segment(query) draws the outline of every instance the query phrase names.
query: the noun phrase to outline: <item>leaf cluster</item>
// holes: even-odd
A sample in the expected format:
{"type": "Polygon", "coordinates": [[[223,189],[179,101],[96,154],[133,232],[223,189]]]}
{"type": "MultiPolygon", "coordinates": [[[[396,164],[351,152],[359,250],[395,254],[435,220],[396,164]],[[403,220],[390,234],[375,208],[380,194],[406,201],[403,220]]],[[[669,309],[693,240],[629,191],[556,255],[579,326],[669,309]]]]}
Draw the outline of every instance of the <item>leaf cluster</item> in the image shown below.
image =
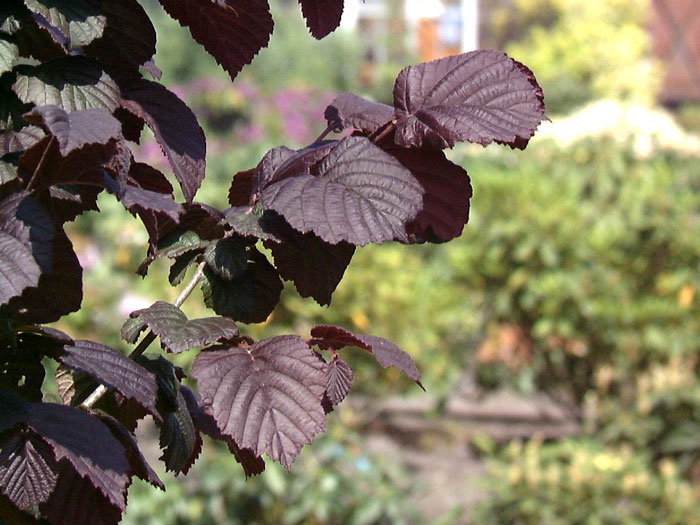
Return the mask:
{"type": "MultiPolygon", "coordinates": [[[[351,94],[340,95],[324,112],[329,127],[314,143],[295,151],[282,146],[269,151],[255,168],[238,172],[233,178],[226,211],[193,200],[205,174],[206,139],[191,109],[163,85],[153,59],[156,35],[148,16],[135,0],[11,0],[0,10],[1,101],[0,170],[0,395],[4,407],[0,433],[0,516],[46,517],[50,522],[116,523],[125,509],[127,488],[135,476],[162,488],[162,483],[143,458],[131,434],[140,419],[150,414],[160,428],[161,459],[169,470],[186,474],[202,450],[202,434],[225,443],[248,477],[264,470],[263,453],[288,469],[302,447],[325,428],[325,417],[348,393],[354,373],[340,357],[343,347],[357,347],[370,353],[383,367],[394,366],[420,385],[420,373],[408,354],[386,339],[353,333],[336,326],[315,326],[309,339],[287,334],[256,342],[240,332],[238,324],[265,321],[279,300],[283,279],[292,281],[301,295],[327,305],[357,247],[394,241],[405,243],[444,242],[458,236],[467,220],[472,186],[465,170],[447,160],[442,150],[459,141],[506,144],[522,150],[544,116],[543,95],[530,70],[499,52],[479,51],[405,68],[396,79],[393,106],[373,103],[351,94]],[[99,342],[76,340],[45,325],[81,308],[83,271],[63,226],[87,210],[96,210],[96,198],[104,189],[141,220],[149,236],[148,255],[137,271],[144,276],[155,258],[172,259],[169,282],[179,286],[191,265],[198,269],[176,304],[161,302],[133,313],[122,329],[122,338],[133,344],[148,330],[129,357],[99,342]],[[130,148],[147,126],[166,155],[185,202],[177,202],[168,176],[153,167],[136,161],[130,148]],[[167,355],[201,347],[190,372],[198,391],[181,384],[187,373],[163,357],[142,355],[156,337],[167,355]],[[189,320],[178,307],[198,283],[217,317],[189,320]],[[45,373],[41,359],[59,362],[56,378],[63,403],[44,403],[41,388],[45,373]],[[340,140],[324,140],[328,132],[350,129],[340,140]],[[271,251],[272,263],[260,248],[271,251]]],[[[266,0],[161,0],[161,5],[234,77],[268,41],[273,24],[266,0]]],[[[299,0],[311,34],[319,39],[337,27],[344,2],[299,0]]]]}

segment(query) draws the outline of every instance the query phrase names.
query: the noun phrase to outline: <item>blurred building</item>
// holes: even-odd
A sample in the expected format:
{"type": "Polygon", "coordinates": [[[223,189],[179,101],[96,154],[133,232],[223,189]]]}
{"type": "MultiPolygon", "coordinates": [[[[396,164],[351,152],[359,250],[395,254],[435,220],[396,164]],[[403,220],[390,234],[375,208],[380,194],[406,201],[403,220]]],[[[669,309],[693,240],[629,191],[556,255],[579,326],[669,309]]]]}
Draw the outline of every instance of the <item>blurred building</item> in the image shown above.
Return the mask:
{"type": "Polygon", "coordinates": [[[700,0],[653,0],[650,26],[655,53],[665,66],[666,74],[659,97],[662,102],[671,105],[692,101],[700,103],[700,0]]]}
{"type": "Polygon", "coordinates": [[[343,21],[344,26],[358,31],[362,37],[366,59],[371,62],[379,62],[396,58],[396,54],[408,49],[416,53],[421,62],[478,48],[479,0],[364,0],[346,0],[343,21]]]}

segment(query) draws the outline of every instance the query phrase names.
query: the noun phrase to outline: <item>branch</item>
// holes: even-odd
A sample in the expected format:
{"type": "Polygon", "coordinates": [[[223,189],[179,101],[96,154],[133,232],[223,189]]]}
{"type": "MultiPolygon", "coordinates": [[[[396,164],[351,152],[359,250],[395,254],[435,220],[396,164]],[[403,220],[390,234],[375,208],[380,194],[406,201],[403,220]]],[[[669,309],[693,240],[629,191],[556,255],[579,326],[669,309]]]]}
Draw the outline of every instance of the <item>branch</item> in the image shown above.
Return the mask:
{"type": "MultiPolygon", "coordinates": [[[[194,290],[201,279],[202,278],[206,262],[202,261],[198,266],[196,271],[192,278],[181,292],[174,302],[175,306],[180,307],[194,290]]],[[[143,354],[150,344],[156,339],[156,335],[150,330],[145,337],[140,342],[134,350],[129,354],[129,358],[134,359],[143,354]]],[[[81,403],[81,407],[88,409],[92,407],[108,390],[105,385],[100,385],[81,403]]]]}

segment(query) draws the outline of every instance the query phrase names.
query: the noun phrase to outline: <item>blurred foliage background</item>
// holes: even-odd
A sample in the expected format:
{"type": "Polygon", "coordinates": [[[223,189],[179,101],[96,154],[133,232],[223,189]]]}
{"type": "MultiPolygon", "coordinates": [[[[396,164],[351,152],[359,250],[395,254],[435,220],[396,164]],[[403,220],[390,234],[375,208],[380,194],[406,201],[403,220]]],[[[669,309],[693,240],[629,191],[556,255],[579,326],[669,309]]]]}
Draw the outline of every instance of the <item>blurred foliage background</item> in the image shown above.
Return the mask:
{"type": "MultiPolygon", "coordinates": [[[[500,443],[482,435],[471,446],[489,469],[481,482],[486,493],[477,506],[442,517],[442,523],[603,524],[700,524],[700,172],[700,143],[688,118],[685,128],[655,103],[660,68],[650,55],[647,0],[515,0],[490,8],[485,40],[530,66],[543,86],[551,119],[525,152],[463,146],[448,153],[469,171],[474,188],[471,217],[462,237],[446,245],[366,247],[358,251],[328,309],[299,297],[290,285],[268,323],[247,327],[253,338],[291,332],[304,335],[317,323],[333,323],[394,340],[418,361],[429,394],[447,397],[467,375],[482,393],[506,387],[526,395],[544,391],[562,404],[581,410],[582,435],[558,440],[500,443]]],[[[271,43],[233,83],[154,2],[145,2],[158,28],[158,63],[166,83],[193,108],[206,132],[208,143],[207,178],[197,199],[223,208],[232,173],[254,166],[266,150],[279,144],[301,148],[324,130],[323,110],[338,91],[352,91],[379,99],[389,98],[392,78],[407,62],[381,64],[369,81],[356,35],[339,31],[320,43],[309,37],[295,3],[272,3],[276,26],[271,43]]],[[[242,523],[331,524],[424,523],[426,519],[409,503],[422,485],[391,458],[369,454],[362,436],[347,430],[341,410],[325,435],[306,449],[290,474],[269,463],[265,474],[247,481],[228,453],[209,443],[191,475],[175,481],[166,475],[167,493],[137,484],[130,491],[125,523],[242,523]]],[[[59,323],[72,336],[96,339],[126,350],[118,331],[129,312],[160,299],[173,300],[178,291],[167,286],[167,265],[157,260],[145,281],[133,273],[145,253],[146,235],[142,226],[107,196],[100,197],[101,214],[88,214],[77,221],[70,233],[86,271],[84,309],[59,323]]],[[[357,373],[353,392],[378,397],[424,395],[395,373],[353,354],[351,361],[357,373]]],[[[139,156],[168,170],[157,145],[144,132],[139,156]]],[[[209,315],[196,293],[182,308],[192,317],[209,315]]],[[[177,356],[183,366],[191,357],[177,356]]]]}

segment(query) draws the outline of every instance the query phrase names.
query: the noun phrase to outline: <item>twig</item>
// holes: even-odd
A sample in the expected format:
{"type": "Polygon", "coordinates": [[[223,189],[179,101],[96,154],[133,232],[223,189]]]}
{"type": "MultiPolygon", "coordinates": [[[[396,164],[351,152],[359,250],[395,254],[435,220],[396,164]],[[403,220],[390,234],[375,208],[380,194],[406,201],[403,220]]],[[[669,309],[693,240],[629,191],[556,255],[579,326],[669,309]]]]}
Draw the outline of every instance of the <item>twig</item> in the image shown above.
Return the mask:
{"type": "MultiPolygon", "coordinates": [[[[175,307],[180,307],[193,291],[201,279],[203,274],[206,263],[202,261],[197,268],[196,272],[186,286],[181,292],[174,302],[175,307]]],[[[150,330],[145,337],[140,342],[134,350],[129,354],[129,358],[134,359],[143,354],[150,344],[156,339],[156,335],[150,330]]],[[[80,405],[84,408],[90,408],[107,392],[108,388],[104,385],[99,385],[80,405]]]]}

